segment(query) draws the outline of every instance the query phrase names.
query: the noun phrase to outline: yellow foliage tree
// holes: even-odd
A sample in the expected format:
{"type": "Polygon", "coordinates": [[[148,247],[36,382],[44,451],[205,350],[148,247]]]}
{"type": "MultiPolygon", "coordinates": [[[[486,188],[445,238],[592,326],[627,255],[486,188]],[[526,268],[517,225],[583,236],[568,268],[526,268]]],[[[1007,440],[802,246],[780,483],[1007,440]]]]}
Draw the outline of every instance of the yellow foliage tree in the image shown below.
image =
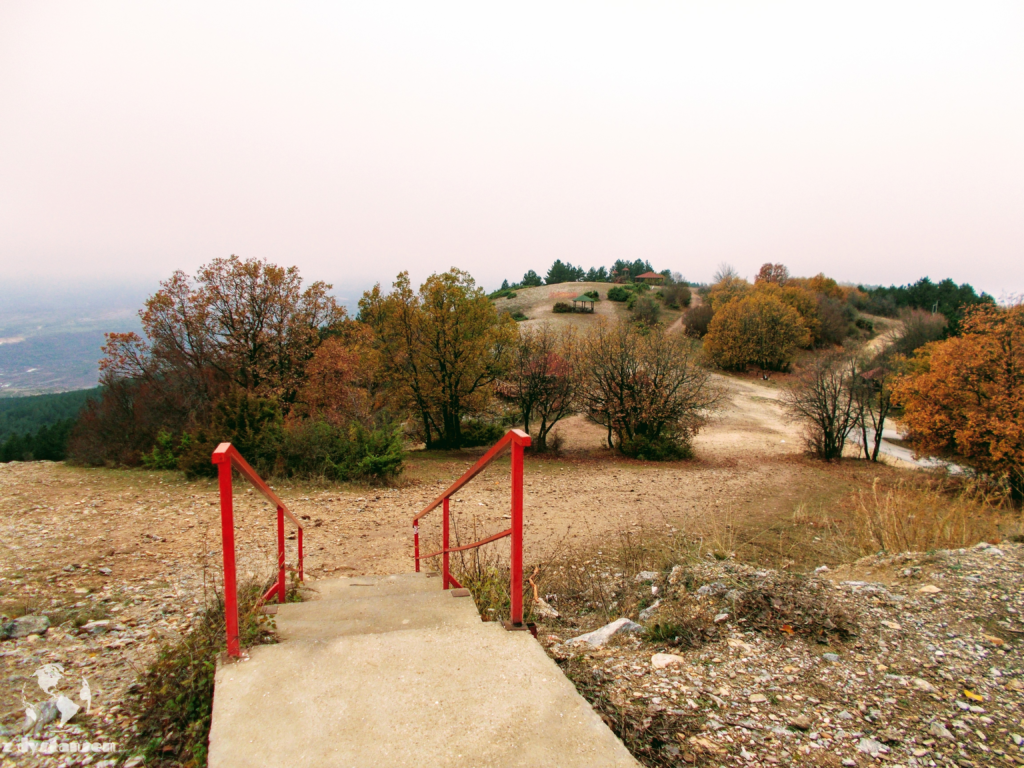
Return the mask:
{"type": "Polygon", "coordinates": [[[747,297],[731,301],[715,313],[704,341],[704,351],[716,365],[726,369],[743,370],[749,365],[755,365],[764,371],[778,371],[786,369],[792,361],[797,349],[810,344],[810,335],[796,310],[768,292],[757,291],[747,297]]]}
{"type": "Polygon", "coordinates": [[[383,370],[395,392],[420,417],[428,447],[457,448],[462,445],[462,418],[483,410],[490,392],[489,385],[503,372],[515,336],[516,324],[507,314],[499,317],[493,303],[468,273],[454,268],[447,272],[430,276],[417,292],[413,292],[407,271],[399,275],[390,294],[382,294],[379,284],[364,294],[359,303],[361,319],[373,328],[383,370]]]}

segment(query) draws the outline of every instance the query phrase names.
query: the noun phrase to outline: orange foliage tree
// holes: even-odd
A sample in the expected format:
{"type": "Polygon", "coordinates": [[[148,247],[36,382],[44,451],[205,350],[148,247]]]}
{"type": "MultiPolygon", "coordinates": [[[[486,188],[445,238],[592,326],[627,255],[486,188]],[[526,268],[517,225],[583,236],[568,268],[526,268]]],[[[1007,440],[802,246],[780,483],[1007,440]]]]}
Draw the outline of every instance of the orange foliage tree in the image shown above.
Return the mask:
{"type": "Polygon", "coordinates": [[[908,372],[899,378],[894,389],[894,400],[904,408],[904,421],[920,452],[946,456],[981,471],[1008,480],[1017,497],[1024,495],[1024,306],[1019,304],[1010,308],[982,305],[965,310],[961,336],[927,344],[915,353],[908,372]]]}

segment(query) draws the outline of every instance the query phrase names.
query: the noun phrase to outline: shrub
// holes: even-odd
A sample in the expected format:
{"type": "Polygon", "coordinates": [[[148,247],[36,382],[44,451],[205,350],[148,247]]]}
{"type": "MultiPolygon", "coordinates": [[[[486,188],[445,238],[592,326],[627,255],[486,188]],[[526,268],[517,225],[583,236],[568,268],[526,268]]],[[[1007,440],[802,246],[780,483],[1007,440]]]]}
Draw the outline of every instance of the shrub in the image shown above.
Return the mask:
{"type": "Polygon", "coordinates": [[[628,300],[631,294],[623,285],[614,285],[607,291],[607,297],[609,301],[623,302],[628,300]]]}
{"type": "Polygon", "coordinates": [[[688,335],[697,338],[702,338],[706,335],[714,313],[712,307],[706,303],[702,303],[698,305],[690,307],[684,316],[683,321],[688,335]]]}
{"type": "Polygon", "coordinates": [[[687,285],[680,283],[675,283],[666,286],[661,289],[660,295],[667,306],[675,308],[682,308],[689,307],[692,300],[692,293],[687,285]]]}
{"type": "Polygon", "coordinates": [[[371,429],[356,421],[347,428],[335,426],[325,421],[307,421],[290,426],[286,431],[282,453],[285,470],[289,476],[318,477],[336,481],[363,480],[388,481],[402,471],[404,448],[399,426],[387,423],[371,429]]]}
{"type": "Polygon", "coordinates": [[[582,294],[596,301],[600,300],[599,293],[597,290],[590,290],[582,294]]]}
{"type": "Polygon", "coordinates": [[[558,302],[554,304],[552,312],[557,313],[571,313],[575,310],[572,305],[566,302],[558,302]]]}
{"type": "Polygon", "coordinates": [[[642,435],[637,435],[622,442],[619,448],[624,455],[638,459],[652,461],[663,461],[687,459],[693,456],[692,446],[688,440],[680,440],[677,435],[666,433],[653,438],[642,435]]]}
{"type": "Polygon", "coordinates": [[[283,437],[282,416],[280,406],[275,400],[256,396],[242,390],[236,390],[218,401],[214,407],[212,421],[208,426],[199,428],[191,435],[187,449],[182,452],[178,465],[188,477],[212,477],[217,475],[217,467],[210,462],[212,453],[220,442],[230,442],[256,471],[265,476],[275,472],[283,437]]]}
{"type": "Polygon", "coordinates": [[[462,445],[467,447],[480,446],[488,446],[498,441],[504,435],[506,430],[499,424],[481,420],[468,420],[461,425],[462,445]]]}
{"type": "Polygon", "coordinates": [[[181,456],[188,451],[191,444],[191,438],[186,432],[176,441],[173,435],[163,429],[157,435],[156,444],[150,453],[142,455],[141,459],[143,466],[149,469],[164,470],[171,470],[178,469],[181,456]]]}
{"type": "Polygon", "coordinates": [[[637,322],[641,323],[648,326],[653,326],[657,324],[660,316],[660,305],[650,296],[639,296],[636,301],[632,303],[631,309],[637,322]]]}
{"type": "Polygon", "coordinates": [[[528,317],[521,311],[517,311],[511,314],[511,316],[514,320],[518,322],[522,322],[528,320],[528,317]]]}

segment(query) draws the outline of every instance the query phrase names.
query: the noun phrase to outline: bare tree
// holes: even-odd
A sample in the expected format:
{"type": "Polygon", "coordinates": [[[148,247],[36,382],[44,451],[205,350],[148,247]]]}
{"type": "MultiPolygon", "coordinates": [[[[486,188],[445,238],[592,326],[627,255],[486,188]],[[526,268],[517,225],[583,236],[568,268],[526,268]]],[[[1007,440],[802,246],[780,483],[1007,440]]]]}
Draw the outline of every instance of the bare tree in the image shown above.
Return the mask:
{"type": "Polygon", "coordinates": [[[740,276],[736,268],[725,262],[719,264],[717,269],[712,278],[712,283],[720,283],[727,280],[739,280],[740,276]]]}
{"type": "Polygon", "coordinates": [[[853,375],[851,383],[857,410],[857,423],[861,432],[861,442],[866,460],[877,462],[880,451],[885,422],[892,409],[892,382],[894,373],[881,356],[873,361],[876,365],[869,364],[867,371],[858,371],[853,375]]]}
{"type": "Polygon", "coordinates": [[[691,454],[691,439],[703,425],[720,400],[720,391],[713,385],[709,372],[700,365],[698,350],[694,342],[681,334],[670,334],[661,329],[639,329],[630,323],[600,324],[586,340],[584,357],[587,374],[583,395],[584,405],[590,418],[608,429],[608,447],[618,447],[623,453],[645,459],[683,458],[691,454]]]}
{"type": "Polygon", "coordinates": [[[530,432],[532,421],[540,420],[533,444],[539,452],[546,450],[548,434],[557,422],[576,411],[581,385],[579,354],[579,340],[574,328],[570,327],[558,332],[546,324],[536,329],[519,327],[518,338],[513,346],[509,371],[506,379],[499,383],[499,391],[515,401],[522,414],[525,431],[530,432]]]}
{"type": "Polygon", "coordinates": [[[853,429],[857,426],[860,413],[854,391],[853,381],[858,374],[858,367],[854,358],[838,352],[829,352],[821,355],[799,375],[797,382],[787,391],[784,401],[790,414],[806,426],[805,441],[809,451],[826,461],[841,458],[846,440],[853,429]]]}

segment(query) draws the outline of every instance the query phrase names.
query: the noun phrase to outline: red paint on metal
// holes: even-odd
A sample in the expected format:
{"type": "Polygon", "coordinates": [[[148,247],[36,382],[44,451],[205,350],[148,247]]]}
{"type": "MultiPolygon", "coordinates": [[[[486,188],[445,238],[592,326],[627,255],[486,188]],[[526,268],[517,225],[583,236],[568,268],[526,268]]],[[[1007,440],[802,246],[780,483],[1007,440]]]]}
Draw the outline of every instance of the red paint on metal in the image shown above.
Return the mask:
{"type": "Polygon", "coordinates": [[[521,430],[512,429],[464,474],[417,515],[413,519],[415,571],[420,572],[420,560],[442,555],[442,581],[443,589],[462,587],[450,573],[450,553],[475,548],[507,536],[511,536],[511,575],[512,597],[511,616],[512,624],[518,627],[522,624],[523,611],[522,568],[523,546],[523,449],[531,444],[531,437],[521,430]],[[482,471],[510,445],[512,453],[511,464],[511,527],[507,530],[470,544],[452,548],[450,544],[450,498],[482,471]],[[443,506],[442,535],[442,549],[428,555],[421,555],[419,543],[419,520],[438,506],[443,506]]]}
{"type": "Polygon", "coordinates": [[[450,542],[450,529],[449,525],[450,509],[450,501],[447,497],[443,499],[442,552],[442,560],[443,590],[447,590],[449,586],[450,560],[449,550],[450,542]]]}
{"type": "Polygon", "coordinates": [[[276,593],[280,602],[285,602],[286,598],[284,518],[289,518],[298,528],[298,571],[300,580],[304,580],[303,559],[303,528],[281,499],[269,487],[230,443],[221,443],[213,453],[211,459],[218,468],[219,491],[221,508],[224,572],[224,589],[228,655],[235,657],[241,656],[238,621],[236,560],[234,536],[232,470],[236,470],[258,490],[265,498],[276,506],[278,515],[278,580],[261,599],[264,603],[276,593]]]}
{"type": "Polygon", "coordinates": [[[279,603],[286,603],[286,585],[285,562],[285,542],[284,515],[282,507],[278,507],[277,512],[278,566],[278,593],[279,603]]]}
{"type": "Polygon", "coordinates": [[[238,620],[235,553],[234,538],[232,482],[231,463],[223,463],[218,468],[218,476],[221,506],[223,558],[224,564],[224,591],[227,645],[228,654],[235,657],[240,656],[240,648],[238,620]]]}

